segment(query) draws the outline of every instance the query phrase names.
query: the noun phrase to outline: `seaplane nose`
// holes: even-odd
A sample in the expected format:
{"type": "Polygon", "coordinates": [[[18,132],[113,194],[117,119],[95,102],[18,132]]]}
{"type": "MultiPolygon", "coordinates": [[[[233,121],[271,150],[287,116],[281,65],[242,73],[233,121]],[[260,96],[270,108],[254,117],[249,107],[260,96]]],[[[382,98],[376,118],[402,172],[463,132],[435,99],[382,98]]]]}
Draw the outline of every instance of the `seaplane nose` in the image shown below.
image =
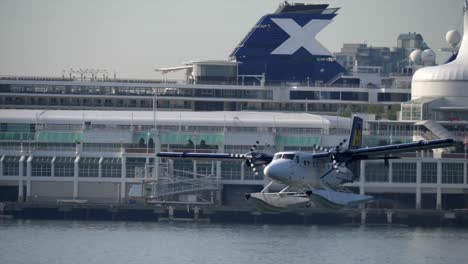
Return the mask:
{"type": "Polygon", "coordinates": [[[288,160],[280,160],[269,164],[264,170],[264,175],[269,178],[276,181],[284,181],[288,179],[291,173],[290,161],[288,160]]]}

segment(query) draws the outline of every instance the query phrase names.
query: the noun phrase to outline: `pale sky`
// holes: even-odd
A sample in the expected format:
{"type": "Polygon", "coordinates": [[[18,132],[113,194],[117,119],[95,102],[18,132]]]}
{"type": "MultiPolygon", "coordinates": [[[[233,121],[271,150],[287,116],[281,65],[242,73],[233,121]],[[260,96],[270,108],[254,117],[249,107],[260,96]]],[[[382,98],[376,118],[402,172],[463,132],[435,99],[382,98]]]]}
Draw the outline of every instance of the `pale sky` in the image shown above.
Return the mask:
{"type": "MultiPolygon", "coordinates": [[[[0,0],[0,75],[37,75],[60,76],[63,69],[76,68],[99,68],[117,72],[117,77],[140,78],[158,78],[162,77],[152,69],[159,67],[179,66],[184,61],[211,59],[226,59],[232,50],[263,14],[274,12],[281,1],[275,0],[130,0],[0,0]]],[[[320,42],[332,52],[339,51],[343,43],[366,43],[373,46],[396,46],[396,40],[399,33],[420,32],[428,45],[436,50],[446,46],[445,33],[451,29],[462,30],[462,10],[463,0],[352,0],[306,1],[295,2],[320,3],[329,3],[331,7],[341,7],[337,18],[316,37],[320,42]]]]}

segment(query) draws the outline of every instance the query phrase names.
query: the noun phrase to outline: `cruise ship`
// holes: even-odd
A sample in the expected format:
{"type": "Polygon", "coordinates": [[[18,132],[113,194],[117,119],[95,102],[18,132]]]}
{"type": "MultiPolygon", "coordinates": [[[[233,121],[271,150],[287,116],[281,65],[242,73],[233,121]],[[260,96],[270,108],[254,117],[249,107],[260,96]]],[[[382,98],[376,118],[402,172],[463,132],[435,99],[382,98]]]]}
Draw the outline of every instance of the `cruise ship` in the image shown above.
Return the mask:
{"type": "Polygon", "coordinates": [[[189,111],[275,111],[308,112],[319,114],[342,115],[354,112],[396,112],[399,108],[399,103],[410,99],[410,89],[411,77],[398,71],[394,73],[383,73],[383,67],[354,65],[351,70],[346,71],[323,45],[315,39],[316,35],[330,23],[337,14],[338,8],[330,8],[326,5],[294,4],[282,4],[274,13],[263,16],[233,50],[228,60],[190,61],[180,66],[155,69],[163,75],[160,79],[147,80],[139,79],[120,79],[104,70],[90,69],[65,70],[60,77],[0,76],[0,104],[2,108],[49,109],[128,110],[138,110],[189,111]],[[182,71],[186,74],[184,80],[169,80],[168,75],[174,71],[182,71]]]}
{"type": "MultiPolygon", "coordinates": [[[[244,207],[243,194],[263,189],[266,182],[261,173],[256,175],[240,161],[203,161],[159,159],[154,154],[159,151],[245,152],[258,140],[263,151],[301,150],[313,152],[314,146],[332,147],[349,135],[351,114],[360,113],[365,119],[364,145],[370,146],[418,140],[450,137],[462,142],[455,150],[409,153],[402,160],[389,160],[388,166],[379,161],[362,161],[355,171],[360,180],[345,186],[354,191],[373,195],[377,201],[370,206],[389,206],[393,208],[442,209],[466,208],[468,204],[467,161],[463,143],[467,134],[465,109],[467,92],[458,86],[444,93],[436,74],[420,74],[434,67],[419,69],[415,75],[383,74],[381,68],[355,65],[352,71],[345,71],[314,37],[337,15],[338,10],[327,5],[283,4],[274,13],[263,16],[225,61],[193,61],[180,66],[156,69],[164,74],[161,80],[120,79],[96,70],[66,71],[59,77],[0,76],[0,200],[45,203],[125,204],[166,202],[244,207]],[[289,41],[292,37],[291,28],[302,28],[302,32],[310,42],[295,44],[289,41]],[[169,81],[166,75],[173,71],[185,71],[185,80],[169,81]],[[375,113],[392,113],[400,120],[375,119],[375,113]],[[421,85],[432,85],[432,93],[422,93],[421,85]],[[448,122],[450,116],[457,117],[448,122]]],[[[465,39],[460,45],[460,55],[451,63],[468,61],[463,51],[468,49],[465,39]]],[[[449,86],[465,80],[466,76],[459,73],[460,80],[446,80],[449,86]]]]}

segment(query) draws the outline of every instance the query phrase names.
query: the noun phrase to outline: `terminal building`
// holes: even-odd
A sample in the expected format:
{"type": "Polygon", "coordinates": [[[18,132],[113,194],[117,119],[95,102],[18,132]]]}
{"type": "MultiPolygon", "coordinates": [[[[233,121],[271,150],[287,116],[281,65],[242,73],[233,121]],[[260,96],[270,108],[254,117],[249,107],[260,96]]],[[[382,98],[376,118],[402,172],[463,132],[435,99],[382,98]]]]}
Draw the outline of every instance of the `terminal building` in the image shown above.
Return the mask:
{"type": "MultiPolygon", "coordinates": [[[[181,159],[161,160],[155,157],[155,151],[184,151],[246,153],[255,141],[260,141],[260,150],[267,152],[290,150],[313,151],[314,145],[330,147],[350,135],[350,118],[308,114],[268,112],[176,112],[121,111],[1,110],[0,122],[2,130],[0,140],[0,187],[1,199],[37,202],[52,202],[71,201],[87,203],[128,203],[137,199],[131,197],[133,185],[141,186],[142,182],[155,183],[152,189],[145,190],[151,199],[199,202],[229,206],[245,206],[243,194],[260,190],[267,182],[261,173],[256,176],[242,161],[197,161],[181,159]]],[[[407,153],[402,160],[391,160],[388,167],[383,162],[365,161],[355,171],[360,179],[347,187],[359,192],[375,195],[378,206],[391,206],[397,208],[464,208],[467,204],[467,160],[458,154],[426,153],[407,153]]],[[[391,143],[406,142],[427,138],[425,127],[403,122],[393,123],[368,122],[364,145],[377,145],[390,139],[391,143]]]]}

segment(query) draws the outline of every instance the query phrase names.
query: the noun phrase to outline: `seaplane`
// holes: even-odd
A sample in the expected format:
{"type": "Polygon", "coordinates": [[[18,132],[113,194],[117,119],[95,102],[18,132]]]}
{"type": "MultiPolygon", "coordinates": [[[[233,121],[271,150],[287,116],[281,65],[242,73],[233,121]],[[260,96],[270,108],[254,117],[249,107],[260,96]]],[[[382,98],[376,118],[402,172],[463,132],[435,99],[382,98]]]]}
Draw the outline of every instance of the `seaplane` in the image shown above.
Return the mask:
{"type": "Polygon", "coordinates": [[[370,201],[374,198],[368,195],[356,194],[343,187],[344,184],[354,182],[357,178],[353,173],[353,168],[362,160],[383,160],[385,166],[389,166],[389,160],[402,158],[396,155],[407,152],[451,147],[454,143],[454,139],[424,140],[408,143],[386,145],[382,146],[362,147],[363,119],[354,115],[349,140],[345,139],[334,147],[328,148],[314,146],[315,152],[287,151],[270,154],[257,151],[258,141],[252,147],[249,152],[241,154],[231,153],[162,152],[157,153],[157,157],[172,158],[242,160],[257,174],[262,168],[265,177],[271,181],[259,192],[245,194],[246,199],[252,201],[258,210],[265,211],[281,211],[308,207],[331,208],[335,209],[356,206],[370,201]],[[278,192],[268,192],[269,188],[274,182],[286,186],[278,192]]]}

